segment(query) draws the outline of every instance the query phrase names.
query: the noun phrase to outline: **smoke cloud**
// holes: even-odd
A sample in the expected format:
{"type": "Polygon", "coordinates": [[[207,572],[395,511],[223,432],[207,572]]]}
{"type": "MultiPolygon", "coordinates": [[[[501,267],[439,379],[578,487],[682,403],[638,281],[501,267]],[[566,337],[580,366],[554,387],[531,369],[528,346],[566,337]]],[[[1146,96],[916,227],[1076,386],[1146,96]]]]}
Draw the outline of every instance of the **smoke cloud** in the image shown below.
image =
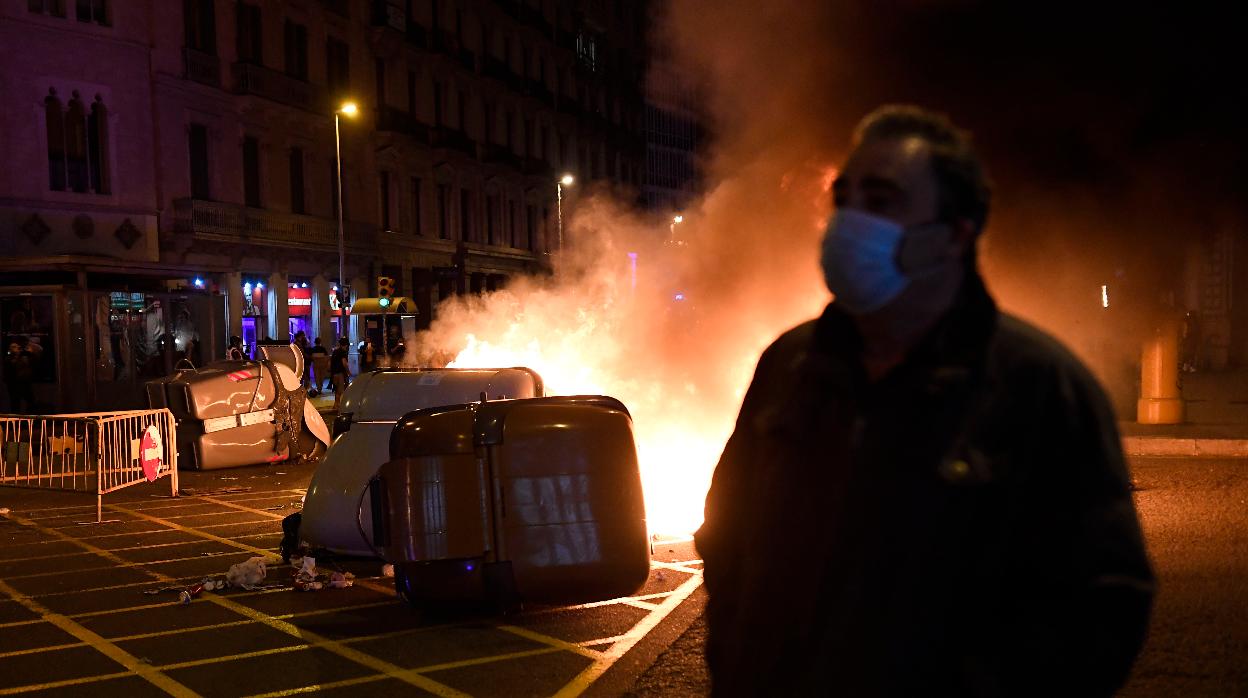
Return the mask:
{"type": "Polygon", "coordinates": [[[554,256],[554,275],[516,280],[503,292],[447,300],[419,344],[423,351],[456,355],[461,366],[528,365],[544,376],[551,394],[602,393],[622,399],[634,416],[652,531],[687,532],[699,525],[705,490],[761,350],[782,331],[817,314],[829,297],[817,269],[817,246],[830,205],[828,190],[855,122],[883,103],[908,102],[936,109],[972,131],[996,184],[993,212],[981,248],[981,267],[1002,307],[1042,325],[1087,358],[1123,405],[1134,404],[1132,365],[1142,336],[1159,315],[1176,312],[1174,288],[1191,243],[1206,228],[1241,221],[1241,212],[1217,203],[1240,163],[1208,144],[1232,138],[1230,129],[1193,132],[1199,116],[1166,110],[1203,61],[1167,62],[1182,48],[1158,41],[1162,25],[1136,13],[1122,23],[1080,12],[1078,23],[1053,5],[1029,15],[980,2],[832,3],[796,0],[675,0],[659,6],[654,21],[655,63],[699,88],[713,141],[703,155],[705,190],[673,230],[669,218],[632,211],[605,193],[587,193],[565,207],[567,248],[554,256]],[[1176,165],[1197,162],[1219,185],[1196,190],[1176,165]],[[1104,38],[1125,33],[1131,40],[1111,46],[1104,38]],[[1152,69],[1162,88],[1135,73],[1152,69]]]}

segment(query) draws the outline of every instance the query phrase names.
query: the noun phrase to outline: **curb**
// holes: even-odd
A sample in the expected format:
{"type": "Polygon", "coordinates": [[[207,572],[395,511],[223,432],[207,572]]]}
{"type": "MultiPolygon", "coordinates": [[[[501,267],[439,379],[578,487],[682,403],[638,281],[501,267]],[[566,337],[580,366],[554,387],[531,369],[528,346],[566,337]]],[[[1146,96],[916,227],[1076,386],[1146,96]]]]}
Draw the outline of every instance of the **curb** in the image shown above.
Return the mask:
{"type": "Polygon", "coordinates": [[[1248,439],[1184,438],[1160,437],[1126,437],[1122,439],[1124,452],[1129,456],[1180,457],[1248,457],[1248,439]]]}

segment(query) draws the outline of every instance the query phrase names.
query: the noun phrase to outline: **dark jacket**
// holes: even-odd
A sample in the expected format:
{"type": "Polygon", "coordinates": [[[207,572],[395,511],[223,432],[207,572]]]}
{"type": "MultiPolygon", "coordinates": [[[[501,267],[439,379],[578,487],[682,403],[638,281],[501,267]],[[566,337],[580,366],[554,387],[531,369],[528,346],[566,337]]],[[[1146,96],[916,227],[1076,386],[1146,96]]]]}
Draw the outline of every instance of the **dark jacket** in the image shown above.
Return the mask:
{"type": "Polygon", "coordinates": [[[1154,588],[1113,415],[1099,384],[1059,343],[1021,321],[998,313],[977,276],[971,275],[955,307],[901,364],[878,382],[869,382],[859,359],[861,340],[853,321],[833,304],[818,318],[784,334],[764,352],[706,499],[706,521],[695,539],[706,566],[708,653],[715,695],[1108,695],[1122,683],[1143,641],[1154,588]]]}

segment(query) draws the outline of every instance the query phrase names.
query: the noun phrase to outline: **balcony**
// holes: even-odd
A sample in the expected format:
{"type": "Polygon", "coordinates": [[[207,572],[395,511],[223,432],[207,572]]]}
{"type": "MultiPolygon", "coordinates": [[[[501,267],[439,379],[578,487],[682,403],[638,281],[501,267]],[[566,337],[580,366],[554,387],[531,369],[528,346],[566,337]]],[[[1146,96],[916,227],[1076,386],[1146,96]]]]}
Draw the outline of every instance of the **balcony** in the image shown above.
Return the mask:
{"type": "Polygon", "coordinates": [[[190,80],[215,87],[221,87],[221,77],[220,60],[214,55],[193,49],[187,48],[184,52],[186,78],[190,80]]]}
{"type": "Polygon", "coordinates": [[[328,103],[324,90],[320,87],[262,66],[244,63],[233,63],[233,72],[235,88],[238,93],[259,96],[276,102],[311,111],[323,111],[328,103]]]}
{"type": "MultiPolygon", "coordinates": [[[[174,228],[177,233],[190,234],[200,239],[240,244],[247,243],[283,247],[313,247],[325,249],[337,249],[337,225],[333,219],[268,211],[232,204],[193,199],[176,199],[174,203],[174,228]]],[[[350,246],[369,245],[376,241],[372,227],[356,222],[349,222],[344,237],[350,246]]]]}
{"type": "Polygon", "coordinates": [[[401,133],[412,137],[422,143],[428,143],[430,136],[430,127],[420,121],[413,115],[405,111],[388,106],[384,106],[379,110],[377,118],[377,130],[401,133]]]}
{"type": "Polygon", "coordinates": [[[430,145],[434,148],[457,151],[475,157],[476,153],[475,144],[461,131],[444,127],[435,127],[430,132],[430,145]]]}

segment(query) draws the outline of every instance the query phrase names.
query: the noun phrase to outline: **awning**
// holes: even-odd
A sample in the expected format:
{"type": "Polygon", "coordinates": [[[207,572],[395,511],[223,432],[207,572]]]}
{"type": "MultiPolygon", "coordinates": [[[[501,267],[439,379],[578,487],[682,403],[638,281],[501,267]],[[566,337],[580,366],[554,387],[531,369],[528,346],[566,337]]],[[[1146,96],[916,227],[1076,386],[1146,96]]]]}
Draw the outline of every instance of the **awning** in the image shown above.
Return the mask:
{"type": "Polygon", "coordinates": [[[419,315],[416,303],[409,297],[393,297],[388,308],[382,309],[380,299],[375,297],[367,297],[365,298],[358,298],[350,308],[350,315],[366,315],[381,314],[404,315],[419,315]]]}

